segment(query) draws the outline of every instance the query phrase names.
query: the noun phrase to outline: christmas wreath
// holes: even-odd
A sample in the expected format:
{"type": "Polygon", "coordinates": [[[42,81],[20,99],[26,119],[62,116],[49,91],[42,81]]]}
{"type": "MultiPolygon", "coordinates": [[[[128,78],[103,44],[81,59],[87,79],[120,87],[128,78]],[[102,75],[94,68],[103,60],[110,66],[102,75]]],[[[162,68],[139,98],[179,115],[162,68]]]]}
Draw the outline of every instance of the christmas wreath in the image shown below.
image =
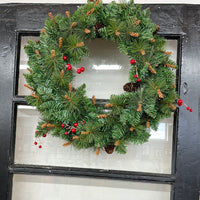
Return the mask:
{"type": "Polygon", "coordinates": [[[140,5],[135,5],[133,1],[121,4],[117,4],[113,2],[103,7],[101,0],[91,1],[78,8],[76,12],[72,15],[67,11],[65,12],[66,16],[57,15],[54,17],[51,12],[40,34],[40,40],[35,42],[30,40],[24,48],[29,58],[28,64],[30,68],[26,69],[30,72],[24,75],[27,82],[26,87],[32,90],[32,95],[25,97],[29,105],[36,106],[42,117],[37,127],[36,137],[44,136],[51,134],[67,141],[63,146],[72,145],[79,149],[83,149],[94,147],[98,156],[100,149],[105,149],[107,153],[112,153],[114,150],[120,153],[126,153],[126,144],[130,142],[137,144],[145,143],[150,136],[149,132],[149,128],[156,130],[161,119],[169,117],[176,108],[175,103],[182,104],[182,100],[177,100],[178,96],[174,85],[175,77],[173,70],[177,68],[176,64],[168,58],[171,53],[164,50],[165,40],[157,34],[159,26],[151,22],[149,9],[142,10],[140,5]],[[88,56],[89,51],[84,42],[90,39],[101,38],[116,42],[121,53],[128,55],[130,59],[129,83],[124,83],[124,93],[117,95],[113,94],[104,106],[96,104],[95,95],[90,100],[86,95],[85,84],[75,89],[72,84],[74,73],[81,73],[87,70],[87,66],[78,68],[74,68],[73,64],[79,64],[83,56],[88,56]]]}

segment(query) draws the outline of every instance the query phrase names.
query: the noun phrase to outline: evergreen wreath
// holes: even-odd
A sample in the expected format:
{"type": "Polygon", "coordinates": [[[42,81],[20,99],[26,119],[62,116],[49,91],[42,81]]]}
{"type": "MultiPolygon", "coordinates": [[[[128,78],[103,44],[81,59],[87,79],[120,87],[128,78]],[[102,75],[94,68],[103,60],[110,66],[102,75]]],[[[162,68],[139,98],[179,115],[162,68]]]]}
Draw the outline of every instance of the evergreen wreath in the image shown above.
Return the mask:
{"type": "Polygon", "coordinates": [[[112,153],[114,150],[120,153],[126,153],[126,144],[130,142],[136,144],[140,144],[146,142],[150,136],[149,129],[157,130],[160,119],[169,117],[176,108],[175,103],[182,105],[182,99],[178,100],[178,95],[175,88],[175,76],[173,70],[177,68],[176,64],[169,58],[170,52],[164,51],[165,40],[157,34],[159,26],[151,22],[149,9],[142,10],[140,5],[135,5],[132,0],[128,3],[118,4],[114,2],[104,6],[100,0],[90,0],[88,3],[78,8],[76,12],[71,16],[68,11],[65,12],[66,16],[64,17],[59,14],[54,17],[52,13],[48,13],[50,18],[46,20],[44,28],[41,31],[40,40],[35,42],[30,40],[24,48],[29,58],[28,64],[30,68],[26,69],[31,73],[24,74],[27,82],[26,87],[33,91],[31,96],[26,97],[28,104],[35,106],[42,115],[42,119],[38,124],[36,133],[36,137],[44,136],[51,134],[67,141],[63,146],[72,145],[79,149],[83,149],[94,147],[98,156],[100,149],[105,149],[107,153],[112,153]],[[90,99],[86,97],[85,83],[76,89],[72,84],[74,70],[79,74],[85,71],[84,67],[77,69],[73,67],[73,64],[79,64],[83,56],[88,56],[89,51],[84,41],[99,38],[116,42],[121,53],[129,56],[131,68],[129,74],[129,82],[122,86],[125,92],[119,95],[112,95],[105,106],[96,104],[95,96],[90,99]]]}

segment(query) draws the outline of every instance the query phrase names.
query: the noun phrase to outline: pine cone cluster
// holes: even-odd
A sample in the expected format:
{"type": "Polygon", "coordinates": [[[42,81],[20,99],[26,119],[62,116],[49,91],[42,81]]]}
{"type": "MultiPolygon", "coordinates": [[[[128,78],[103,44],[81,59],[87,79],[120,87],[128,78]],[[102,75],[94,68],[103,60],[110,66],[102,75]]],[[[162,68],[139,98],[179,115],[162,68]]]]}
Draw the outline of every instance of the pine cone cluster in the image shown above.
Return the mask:
{"type": "Polygon", "coordinates": [[[36,44],[40,44],[40,40],[38,40],[37,39],[36,44]]]}
{"type": "Polygon", "coordinates": [[[99,29],[103,28],[104,27],[103,24],[97,22],[95,26],[96,30],[96,35],[99,36],[99,29]]]}
{"type": "Polygon", "coordinates": [[[160,30],[160,26],[158,25],[156,25],[157,29],[153,32],[153,35],[157,34],[160,30]]]}
{"type": "Polygon", "coordinates": [[[114,150],[114,145],[109,145],[105,147],[105,151],[109,154],[112,154],[114,150]]]}
{"type": "Polygon", "coordinates": [[[140,87],[140,83],[134,83],[128,82],[130,83],[126,83],[123,87],[124,91],[129,92],[134,92],[140,87]]]}

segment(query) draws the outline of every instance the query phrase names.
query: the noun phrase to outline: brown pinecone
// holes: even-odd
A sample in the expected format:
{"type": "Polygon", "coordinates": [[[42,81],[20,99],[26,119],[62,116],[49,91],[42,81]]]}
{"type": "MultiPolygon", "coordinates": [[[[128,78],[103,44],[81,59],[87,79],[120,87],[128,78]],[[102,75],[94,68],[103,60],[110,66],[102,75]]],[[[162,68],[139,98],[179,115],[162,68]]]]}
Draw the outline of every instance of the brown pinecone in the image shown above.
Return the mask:
{"type": "Polygon", "coordinates": [[[109,154],[112,154],[114,150],[114,145],[109,145],[105,147],[105,151],[109,154]]]}
{"type": "Polygon", "coordinates": [[[140,87],[140,83],[134,83],[128,82],[130,83],[126,83],[123,87],[124,91],[129,92],[134,92],[140,87]]]}
{"type": "Polygon", "coordinates": [[[97,22],[95,26],[97,30],[98,29],[105,27],[103,25],[103,24],[97,22]]]}
{"type": "Polygon", "coordinates": [[[103,24],[97,22],[95,26],[96,28],[96,35],[99,36],[99,29],[103,28],[104,27],[103,24]]]}
{"type": "Polygon", "coordinates": [[[160,26],[158,25],[156,25],[157,29],[153,32],[153,35],[157,34],[159,32],[160,28],[160,26]]]}

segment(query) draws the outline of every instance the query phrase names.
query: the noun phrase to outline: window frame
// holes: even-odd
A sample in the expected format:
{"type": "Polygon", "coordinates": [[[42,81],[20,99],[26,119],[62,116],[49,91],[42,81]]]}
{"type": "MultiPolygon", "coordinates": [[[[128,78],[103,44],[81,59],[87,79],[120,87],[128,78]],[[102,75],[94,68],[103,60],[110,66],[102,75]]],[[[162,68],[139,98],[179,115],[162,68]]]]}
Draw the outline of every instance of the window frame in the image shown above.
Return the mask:
{"type": "MultiPolygon", "coordinates": [[[[174,115],[173,137],[172,152],[172,164],[171,169],[172,173],[170,174],[154,173],[144,172],[130,171],[114,170],[94,169],[88,168],[66,167],[35,165],[14,164],[15,138],[16,131],[17,109],[17,105],[28,105],[25,100],[25,96],[18,95],[18,85],[19,77],[20,61],[21,39],[24,36],[39,36],[40,32],[36,31],[27,31],[21,30],[16,32],[17,45],[16,48],[16,61],[14,77],[14,85],[13,104],[14,110],[12,122],[13,126],[11,153],[11,164],[9,169],[11,174],[32,174],[49,175],[72,176],[84,177],[99,178],[103,178],[119,180],[136,181],[142,181],[146,182],[146,181],[154,183],[171,184],[172,189],[175,181],[176,152],[177,124],[177,116],[178,112],[176,111],[174,115]]],[[[177,40],[177,64],[179,65],[181,57],[180,58],[180,53],[179,49],[181,48],[181,35],[177,34],[159,34],[166,39],[177,40]]],[[[176,72],[176,85],[179,89],[179,68],[176,72]]],[[[105,104],[107,100],[105,99],[96,99],[97,104],[105,104]]]]}

